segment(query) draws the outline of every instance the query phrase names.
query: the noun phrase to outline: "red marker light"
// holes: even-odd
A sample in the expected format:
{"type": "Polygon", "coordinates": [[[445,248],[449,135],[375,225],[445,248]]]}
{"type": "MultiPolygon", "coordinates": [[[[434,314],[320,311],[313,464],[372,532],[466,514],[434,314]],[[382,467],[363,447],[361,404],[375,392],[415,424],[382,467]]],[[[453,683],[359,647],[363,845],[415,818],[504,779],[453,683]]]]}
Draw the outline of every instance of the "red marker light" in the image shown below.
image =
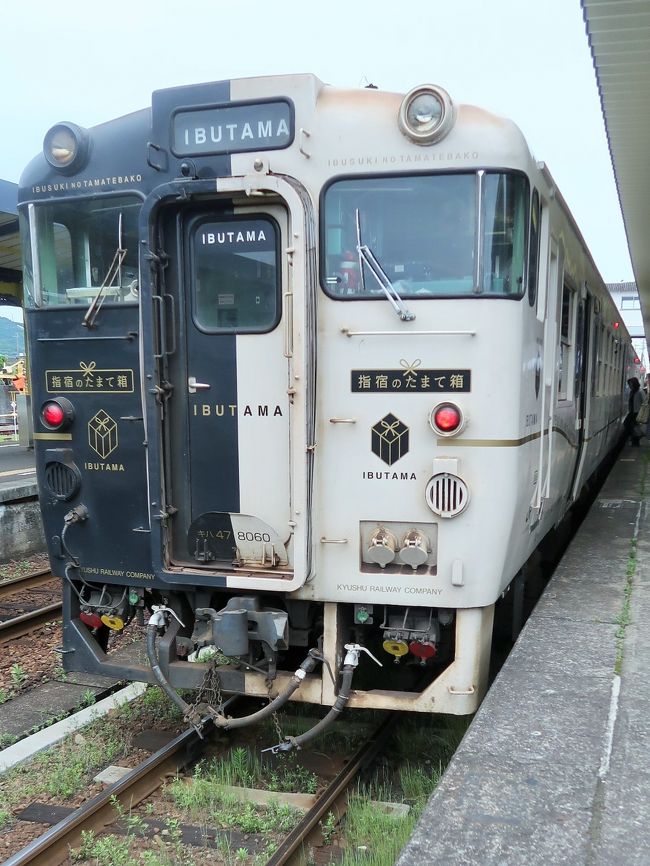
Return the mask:
{"type": "Polygon", "coordinates": [[[65,413],[62,407],[58,403],[53,402],[44,404],[42,410],[42,418],[46,425],[50,427],[59,427],[65,421],[65,413]]]}
{"type": "Polygon", "coordinates": [[[451,432],[457,429],[461,422],[461,416],[460,412],[455,406],[447,404],[440,407],[435,411],[433,419],[436,426],[443,432],[451,432]]]}
{"type": "Polygon", "coordinates": [[[613,323],[613,327],[615,330],[619,329],[620,325],[620,324],[618,321],[613,323]]]}
{"type": "Polygon", "coordinates": [[[54,430],[69,426],[75,417],[74,408],[71,402],[65,398],[60,397],[46,402],[41,406],[40,415],[43,425],[49,429],[54,430]]]}

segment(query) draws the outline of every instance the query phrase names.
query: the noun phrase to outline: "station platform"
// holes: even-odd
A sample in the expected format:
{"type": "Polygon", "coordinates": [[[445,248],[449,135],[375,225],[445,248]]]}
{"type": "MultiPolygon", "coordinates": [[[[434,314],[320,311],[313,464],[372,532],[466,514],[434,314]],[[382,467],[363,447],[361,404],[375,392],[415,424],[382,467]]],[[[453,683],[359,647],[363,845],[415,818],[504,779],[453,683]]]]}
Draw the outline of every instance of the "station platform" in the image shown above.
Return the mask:
{"type": "Polygon", "coordinates": [[[648,866],[650,860],[650,446],[644,438],[640,448],[625,447],[488,693],[397,862],[397,866],[556,866],[648,866]]]}
{"type": "Polygon", "coordinates": [[[0,448],[0,563],[16,560],[35,554],[43,553],[46,549],[37,491],[34,450],[20,445],[12,445],[2,444],[0,448]]]}
{"type": "Polygon", "coordinates": [[[33,449],[16,444],[1,444],[0,449],[0,502],[5,502],[37,494],[36,482],[35,458],[33,449]]]}

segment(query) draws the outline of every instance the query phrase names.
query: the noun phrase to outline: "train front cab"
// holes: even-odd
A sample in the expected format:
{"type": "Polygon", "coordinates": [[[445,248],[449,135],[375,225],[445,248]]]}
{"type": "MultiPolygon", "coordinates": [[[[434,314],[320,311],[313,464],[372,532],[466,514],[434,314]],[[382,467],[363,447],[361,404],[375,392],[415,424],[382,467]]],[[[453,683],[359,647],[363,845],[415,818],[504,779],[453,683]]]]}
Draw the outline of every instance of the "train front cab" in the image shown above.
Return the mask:
{"type": "MultiPolygon", "coordinates": [[[[503,418],[515,418],[520,342],[513,341],[511,356],[501,350],[502,332],[521,333],[522,303],[503,292],[513,274],[490,274],[493,298],[473,298],[474,271],[438,275],[448,297],[409,290],[407,260],[417,259],[420,288],[427,265],[422,249],[409,257],[394,237],[402,300],[414,317],[402,319],[370,279],[354,293],[344,282],[337,259],[349,259],[340,219],[353,226],[359,209],[344,202],[366,197],[361,219],[377,219],[376,194],[394,196],[393,208],[406,207],[409,194],[435,191],[436,180],[422,177],[358,178],[331,187],[335,205],[321,199],[321,235],[335,239],[316,251],[316,217],[307,194],[293,178],[250,176],[219,180],[216,198],[200,180],[158,191],[141,219],[150,226],[150,287],[144,276],[144,293],[155,300],[145,359],[158,359],[145,374],[150,381],[167,383],[168,394],[149,389],[149,431],[160,430],[159,448],[150,445],[150,482],[162,494],[151,529],[155,568],[172,587],[189,586],[193,611],[180,601],[178,619],[193,621],[196,610],[213,623],[239,603],[256,608],[248,623],[279,608],[286,611],[286,655],[296,660],[297,648],[323,637],[322,650],[336,677],[348,643],[363,644],[384,667],[365,657],[349,705],[464,713],[474,710],[487,681],[493,607],[507,559],[508,520],[516,471],[506,450],[491,460],[493,478],[477,450],[455,448],[454,434],[491,426],[503,435],[503,418]],[[511,382],[498,419],[481,418],[474,390],[489,400],[503,394],[503,376],[511,382]],[[256,262],[255,305],[250,308],[251,275],[238,262],[256,262]],[[454,429],[442,429],[437,421],[458,411],[454,429]],[[482,499],[477,479],[500,497],[482,499]],[[472,551],[466,539],[480,535],[486,542],[472,551]],[[153,249],[154,241],[165,251],[163,268],[153,249]],[[318,281],[317,252],[325,264],[318,281]],[[324,224],[338,213],[336,227],[324,224]]],[[[469,171],[462,175],[441,175],[436,182],[470,201],[467,223],[474,227],[477,186],[494,191],[485,207],[501,195],[520,224],[516,269],[524,270],[528,187],[524,177],[496,172],[486,178],[469,171]]],[[[299,698],[330,705],[336,689],[326,675],[307,678],[299,698]]],[[[167,666],[173,686],[202,677],[201,667],[176,659],[167,666]]],[[[190,652],[199,633],[172,623],[177,650],[190,652]]],[[[265,677],[250,668],[245,677],[247,692],[266,694],[265,677]]],[[[283,662],[277,685],[291,675],[283,662]]],[[[251,644],[242,638],[237,646],[250,650],[251,644]]],[[[218,644],[228,650],[223,629],[218,644]]]]}
{"type": "MultiPolygon", "coordinates": [[[[445,130],[450,151],[467,154],[467,161],[427,171],[345,171],[336,175],[323,158],[312,158],[303,130],[271,155],[252,152],[214,158],[214,177],[203,178],[200,158],[188,159],[164,183],[153,166],[148,190],[27,205],[34,288],[29,324],[36,385],[38,468],[53,569],[65,579],[65,667],[153,681],[152,666],[113,661],[91,633],[128,622],[146,607],[162,606],[153,623],[164,627],[155,665],[172,688],[200,687],[208,670],[203,658],[216,652],[222,690],[260,695],[284,688],[309,655],[326,666],[303,677],[294,699],[333,705],[350,652],[356,656],[351,705],[467,714],[476,708],[487,682],[494,604],[545,533],[560,519],[589,464],[578,460],[588,442],[592,462],[616,426],[614,398],[597,401],[606,423],[598,430],[582,426],[590,406],[585,383],[598,357],[593,329],[580,331],[578,296],[593,277],[569,220],[550,196],[551,182],[537,171],[516,129],[469,109],[470,133],[459,120],[445,130]],[[478,164],[471,148],[477,116],[494,151],[478,164]],[[51,400],[75,408],[56,429],[42,413],[51,400]],[[110,228],[110,238],[97,256],[90,227],[110,228]],[[101,284],[117,247],[116,281],[101,284]],[[503,137],[519,157],[503,168],[503,137]],[[569,377],[581,360],[581,379],[569,377]]],[[[290,79],[296,112],[327,147],[333,148],[342,113],[357,116],[359,99],[290,79]]],[[[414,157],[423,152],[395,124],[402,98],[368,91],[368,140],[414,157]]],[[[278,80],[239,82],[231,95],[256,109],[255,97],[277,97],[278,80]]],[[[176,93],[168,93],[156,128],[167,131],[176,93]]],[[[611,392],[616,384],[613,346],[603,375],[611,392]]],[[[586,317],[595,322],[595,300],[586,317]]]]}

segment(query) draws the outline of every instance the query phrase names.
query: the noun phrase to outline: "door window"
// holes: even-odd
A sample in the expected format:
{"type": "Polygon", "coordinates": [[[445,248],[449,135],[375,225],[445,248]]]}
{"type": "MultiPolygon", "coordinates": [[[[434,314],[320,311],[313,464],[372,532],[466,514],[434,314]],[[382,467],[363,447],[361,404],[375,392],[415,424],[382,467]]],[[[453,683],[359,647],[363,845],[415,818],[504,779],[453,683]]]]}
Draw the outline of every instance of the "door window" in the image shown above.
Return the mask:
{"type": "Polygon", "coordinates": [[[191,227],[191,238],[194,297],[193,312],[195,324],[202,330],[209,333],[258,333],[271,331],[278,324],[281,309],[280,296],[279,235],[277,224],[270,218],[254,218],[219,220],[202,217],[191,227]]]}
{"type": "Polygon", "coordinates": [[[571,371],[573,364],[574,332],[575,326],[575,314],[574,310],[576,293],[565,281],[563,288],[561,314],[561,320],[559,354],[558,401],[573,400],[571,371]]]}

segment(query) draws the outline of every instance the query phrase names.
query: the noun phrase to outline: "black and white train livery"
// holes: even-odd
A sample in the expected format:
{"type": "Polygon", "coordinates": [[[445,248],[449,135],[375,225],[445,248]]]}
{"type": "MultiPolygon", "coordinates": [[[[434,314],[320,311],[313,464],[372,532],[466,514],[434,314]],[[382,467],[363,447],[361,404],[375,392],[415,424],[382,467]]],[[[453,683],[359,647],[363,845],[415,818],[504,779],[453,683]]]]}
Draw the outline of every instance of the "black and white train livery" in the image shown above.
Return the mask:
{"type": "Polygon", "coordinates": [[[160,683],[196,725],[211,714],[220,726],[234,726],[218,706],[186,704],[175,689],[198,687],[215,670],[223,694],[273,695],[273,709],[290,698],[319,704],[461,714],[474,712],[485,690],[495,603],[544,537],[557,524],[620,439],[624,384],[635,363],[628,335],[570,213],[544,165],[535,161],[516,125],[477,107],[456,104],[442,88],[425,84],[404,95],[370,89],[336,90],[309,74],[216,82],[154,92],[151,107],[87,130],[68,122],[55,125],[21,179],[20,203],[38,478],[52,568],[64,581],[64,667],[160,683]],[[109,630],[120,630],[148,612],[148,663],[117,662],[105,652],[109,630]]]}

